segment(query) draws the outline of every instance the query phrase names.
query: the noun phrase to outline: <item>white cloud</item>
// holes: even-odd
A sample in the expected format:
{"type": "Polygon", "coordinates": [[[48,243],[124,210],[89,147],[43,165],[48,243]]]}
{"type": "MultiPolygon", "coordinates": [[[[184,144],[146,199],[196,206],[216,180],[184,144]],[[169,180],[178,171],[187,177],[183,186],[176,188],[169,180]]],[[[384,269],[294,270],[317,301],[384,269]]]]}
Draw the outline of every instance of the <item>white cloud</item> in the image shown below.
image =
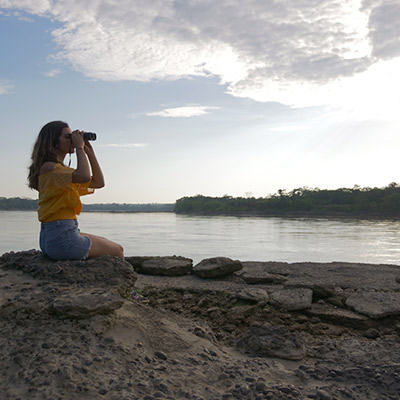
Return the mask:
{"type": "Polygon", "coordinates": [[[109,144],[99,145],[96,147],[107,147],[124,148],[143,148],[148,146],[150,144],[146,143],[128,143],[124,144],[109,144]]]}
{"type": "Polygon", "coordinates": [[[40,14],[48,11],[51,5],[51,0],[0,0],[0,8],[13,9],[17,10],[18,9],[23,10],[29,12],[33,14],[40,14]]]}
{"type": "Polygon", "coordinates": [[[61,72],[61,70],[57,69],[53,69],[49,71],[45,74],[48,77],[52,78],[58,76],[61,72]]]}
{"type": "Polygon", "coordinates": [[[13,86],[6,81],[2,80],[0,80],[0,95],[10,93],[12,91],[13,87],[13,86]]]}
{"type": "Polygon", "coordinates": [[[145,114],[145,116],[157,117],[174,118],[184,118],[202,116],[208,114],[212,110],[218,109],[218,107],[204,106],[183,106],[185,107],[169,108],[156,112],[150,112],[145,114]]]}
{"type": "MultiPolygon", "coordinates": [[[[371,76],[370,68],[380,60],[391,61],[400,55],[400,5],[398,0],[344,0],[328,1],[290,0],[283,2],[260,0],[226,0],[219,2],[212,0],[121,0],[117,3],[110,0],[73,1],[27,0],[0,0],[0,7],[10,7],[58,20],[63,26],[51,33],[62,50],[53,57],[69,62],[75,69],[92,78],[106,80],[135,80],[144,82],[156,79],[175,79],[198,76],[217,76],[231,95],[250,98],[260,101],[274,101],[296,106],[332,104],[333,99],[346,100],[346,88],[353,77],[371,76]]],[[[390,84],[380,91],[385,96],[393,88],[390,84]]]]}

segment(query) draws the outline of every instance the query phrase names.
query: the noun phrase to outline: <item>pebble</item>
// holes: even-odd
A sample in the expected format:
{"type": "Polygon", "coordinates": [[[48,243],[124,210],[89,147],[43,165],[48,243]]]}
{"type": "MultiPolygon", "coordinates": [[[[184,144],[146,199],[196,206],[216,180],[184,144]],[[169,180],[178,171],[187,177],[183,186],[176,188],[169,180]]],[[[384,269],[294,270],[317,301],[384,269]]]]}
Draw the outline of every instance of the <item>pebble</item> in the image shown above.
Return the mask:
{"type": "Polygon", "coordinates": [[[250,389],[249,386],[245,385],[241,385],[239,388],[240,393],[243,395],[248,395],[250,393],[250,389]]]}
{"type": "Polygon", "coordinates": [[[265,390],[266,386],[264,382],[257,382],[255,387],[256,389],[256,391],[261,392],[265,390]]]}
{"type": "Polygon", "coordinates": [[[160,351],[157,351],[154,353],[155,357],[156,357],[162,360],[167,360],[167,358],[168,358],[166,354],[160,351]]]}

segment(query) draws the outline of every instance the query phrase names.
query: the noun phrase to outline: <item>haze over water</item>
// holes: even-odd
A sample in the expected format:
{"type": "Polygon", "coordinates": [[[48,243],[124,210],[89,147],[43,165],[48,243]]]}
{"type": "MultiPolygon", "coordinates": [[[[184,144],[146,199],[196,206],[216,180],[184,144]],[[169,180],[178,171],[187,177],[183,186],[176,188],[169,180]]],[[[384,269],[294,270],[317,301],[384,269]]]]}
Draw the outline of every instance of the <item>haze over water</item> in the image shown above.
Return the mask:
{"type": "MultiPolygon", "coordinates": [[[[79,218],[81,231],[104,236],[123,245],[126,256],[138,256],[151,255],[155,256],[178,255],[192,258],[196,263],[207,257],[224,256],[244,261],[327,262],[334,261],[400,265],[400,221],[396,220],[312,218],[209,217],[187,216],[177,215],[173,213],[83,213],[79,218]]],[[[40,227],[36,212],[26,211],[0,211],[1,228],[0,233],[0,254],[10,251],[17,251],[39,248],[38,241],[40,227]]]]}

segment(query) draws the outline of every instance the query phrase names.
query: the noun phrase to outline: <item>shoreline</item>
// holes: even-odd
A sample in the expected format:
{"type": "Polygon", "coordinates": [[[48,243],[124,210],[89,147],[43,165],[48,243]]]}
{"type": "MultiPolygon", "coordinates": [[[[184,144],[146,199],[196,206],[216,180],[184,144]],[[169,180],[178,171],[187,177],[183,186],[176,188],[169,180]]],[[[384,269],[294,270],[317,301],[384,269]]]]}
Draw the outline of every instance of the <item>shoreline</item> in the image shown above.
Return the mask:
{"type": "MultiPolygon", "coordinates": [[[[370,214],[366,213],[364,214],[356,213],[358,214],[336,213],[283,213],[275,214],[271,213],[269,214],[241,213],[237,214],[219,213],[218,214],[212,213],[179,213],[172,211],[160,211],[156,210],[142,211],[120,210],[82,210],[82,213],[115,213],[136,214],[140,213],[147,214],[145,213],[158,214],[174,214],[178,216],[197,217],[225,217],[248,218],[268,218],[297,219],[295,218],[304,219],[334,219],[341,220],[339,219],[347,220],[351,219],[358,220],[400,220],[400,214],[370,214]]],[[[37,209],[1,209],[0,211],[7,212],[17,212],[21,211],[25,212],[37,212],[37,209]]]]}

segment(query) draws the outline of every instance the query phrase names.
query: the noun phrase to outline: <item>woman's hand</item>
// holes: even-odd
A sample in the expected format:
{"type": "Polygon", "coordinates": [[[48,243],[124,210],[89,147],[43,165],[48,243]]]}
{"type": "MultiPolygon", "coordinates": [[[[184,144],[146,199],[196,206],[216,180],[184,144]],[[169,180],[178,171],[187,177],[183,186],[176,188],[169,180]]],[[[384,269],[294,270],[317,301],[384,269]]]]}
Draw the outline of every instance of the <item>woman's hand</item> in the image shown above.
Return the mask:
{"type": "Polygon", "coordinates": [[[94,150],[91,144],[88,140],[85,140],[84,143],[84,148],[85,152],[88,156],[93,155],[94,155],[94,150]]]}
{"type": "Polygon", "coordinates": [[[91,188],[96,188],[96,189],[104,187],[105,183],[103,174],[100,166],[98,162],[93,148],[91,143],[87,140],[85,140],[85,145],[84,150],[89,160],[91,166],[92,174],[92,179],[90,185],[91,188]]]}
{"type": "Polygon", "coordinates": [[[79,148],[82,149],[84,148],[85,144],[83,136],[83,131],[75,130],[71,132],[71,138],[73,146],[77,149],[79,148]]]}

